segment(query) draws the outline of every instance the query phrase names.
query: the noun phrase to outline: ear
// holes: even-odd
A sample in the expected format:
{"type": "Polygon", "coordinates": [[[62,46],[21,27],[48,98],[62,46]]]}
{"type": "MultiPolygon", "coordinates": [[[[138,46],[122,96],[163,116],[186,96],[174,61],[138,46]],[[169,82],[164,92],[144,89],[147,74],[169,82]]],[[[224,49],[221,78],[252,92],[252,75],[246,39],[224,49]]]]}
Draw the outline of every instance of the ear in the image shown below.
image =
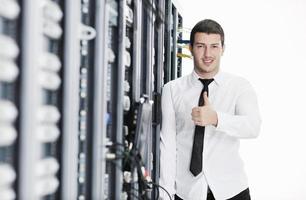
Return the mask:
{"type": "Polygon", "coordinates": [[[220,55],[223,55],[225,50],[225,43],[222,48],[222,54],[220,55]]]}
{"type": "Polygon", "coordinates": [[[189,44],[189,49],[193,57],[193,48],[191,44],[189,44]]]}

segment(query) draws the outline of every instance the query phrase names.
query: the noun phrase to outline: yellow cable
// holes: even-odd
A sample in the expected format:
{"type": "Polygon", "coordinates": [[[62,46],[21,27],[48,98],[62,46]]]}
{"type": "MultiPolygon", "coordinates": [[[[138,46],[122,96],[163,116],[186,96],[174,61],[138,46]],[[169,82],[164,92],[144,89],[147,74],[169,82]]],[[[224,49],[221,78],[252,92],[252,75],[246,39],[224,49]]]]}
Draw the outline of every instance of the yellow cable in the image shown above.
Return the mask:
{"type": "Polygon", "coordinates": [[[192,56],[187,54],[179,53],[177,53],[177,57],[185,58],[189,58],[192,59],[192,56]]]}

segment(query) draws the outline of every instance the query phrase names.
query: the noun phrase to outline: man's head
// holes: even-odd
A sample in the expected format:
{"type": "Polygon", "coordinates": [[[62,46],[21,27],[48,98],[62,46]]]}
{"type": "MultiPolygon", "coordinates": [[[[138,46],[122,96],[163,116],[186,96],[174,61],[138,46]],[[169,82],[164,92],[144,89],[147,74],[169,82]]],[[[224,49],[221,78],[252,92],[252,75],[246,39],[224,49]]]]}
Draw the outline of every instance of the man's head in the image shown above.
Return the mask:
{"type": "Polygon", "coordinates": [[[190,39],[190,45],[193,46],[194,42],[194,38],[196,33],[198,32],[210,34],[216,34],[220,35],[222,47],[224,47],[224,32],[220,24],[213,20],[209,19],[205,19],[197,23],[193,28],[191,32],[190,39]]]}
{"type": "Polygon", "coordinates": [[[206,19],[199,22],[195,25],[191,32],[190,39],[190,49],[192,54],[194,58],[194,64],[195,70],[198,74],[204,78],[210,78],[214,76],[218,72],[220,63],[220,59],[223,54],[224,48],[224,33],[222,27],[216,22],[210,19],[206,19]]]}

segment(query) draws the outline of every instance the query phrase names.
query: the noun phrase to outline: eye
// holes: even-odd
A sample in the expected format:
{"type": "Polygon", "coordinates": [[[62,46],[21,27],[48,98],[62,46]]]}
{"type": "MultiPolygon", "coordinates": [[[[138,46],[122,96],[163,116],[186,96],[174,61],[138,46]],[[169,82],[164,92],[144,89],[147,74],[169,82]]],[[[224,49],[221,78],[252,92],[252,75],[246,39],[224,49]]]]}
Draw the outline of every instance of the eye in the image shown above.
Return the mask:
{"type": "Polygon", "coordinates": [[[212,46],[214,49],[219,48],[219,45],[214,45],[212,46]]]}
{"type": "Polygon", "coordinates": [[[203,48],[205,46],[201,44],[199,44],[195,46],[198,48],[203,48]]]}

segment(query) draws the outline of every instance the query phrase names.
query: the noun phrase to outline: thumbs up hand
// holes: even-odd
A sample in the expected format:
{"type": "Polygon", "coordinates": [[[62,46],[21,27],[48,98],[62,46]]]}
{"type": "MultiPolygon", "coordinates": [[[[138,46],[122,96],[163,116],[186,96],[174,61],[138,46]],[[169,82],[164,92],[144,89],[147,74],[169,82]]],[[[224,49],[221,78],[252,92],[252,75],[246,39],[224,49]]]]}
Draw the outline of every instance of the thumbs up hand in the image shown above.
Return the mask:
{"type": "Polygon", "coordinates": [[[217,114],[215,110],[213,108],[208,98],[207,93],[208,92],[204,92],[203,94],[204,100],[204,106],[193,107],[191,115],[192,115],[192,120],[194,121],[195,125],[201,126],[212,125],[217,126],[218,120],[217,114]]]}

